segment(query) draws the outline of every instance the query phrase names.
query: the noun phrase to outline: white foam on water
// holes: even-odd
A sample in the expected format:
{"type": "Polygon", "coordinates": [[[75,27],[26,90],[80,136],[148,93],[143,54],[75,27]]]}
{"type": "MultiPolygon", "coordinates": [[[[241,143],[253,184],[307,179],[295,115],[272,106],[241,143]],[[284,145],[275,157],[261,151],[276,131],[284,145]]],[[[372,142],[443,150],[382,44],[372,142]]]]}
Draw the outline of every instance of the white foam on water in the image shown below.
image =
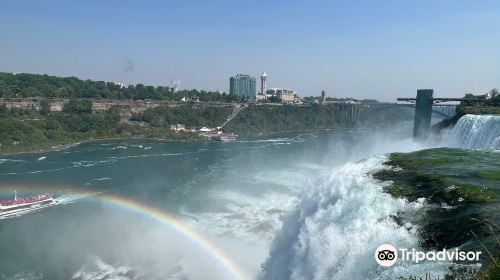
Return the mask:
{"type": "Polygon", "coordinates": [[[137,144],[131,144],[130,147],[141,148],[143,148],[143,145],[137,144]]]}
{"type": "Polygon", "coordinates": [[[220,212],[208,212],[195,214],[186,212],[183,212],[183,216],[186,217],[188,222],[203,231],[220,237],[224,236],[228,236],[249,242],[258,242],[264,240],[271,241],[275,234],[281,227],[282,223],[281,219],[283,215],[295,207],[297,200],[296,196],[271,192],[259,197],[253,196],[231,191],[225,191],[214,195],[221,196],[214,199],[225,206],[226,211],[220,212]]]}
{"type": "Polygon", "coordinates": [[[24,160],[10,159],[4,158],[0,158],[0,164],[8,162],[27,162],[24,160]]]}
{"type": "Polygon", "coordinates": [[[37,170],[26,172],[15,172],[3,173],[0,175],[11,175],[28,174],[36,174],[49,172],[53,172],[65,170],[71,169],[74,167],[64,167],[60,168],[51,169],[41,170],[37,170]]]}
{"type": "Polygon", "coordinates": [[[111,180],[111,178],[109,177],[104,177],[100,178],[92,179],[95,181],[104,181],[111,180]]]}
{"type": "Polygon", "coordinates": [[[103,192],[87,192],[89,193],[61,195],[55,198],[56,201],[58,205],[61,205],[74,203],[79,201],[83,199],[95,197],[99,195],[105,193],[103,192]]]}
{"type": "Polygon", "coordinates": [[[113,163],[117,161],[113,159],[106,159],[108,160],[104,160],[86,161],[78,161],[73,163],[75,167],[82,166],[89,166],[100,165],[104,164],[113,163]]]}
{"type": "Polygon", "coordinates": [[[38,275],[31,273],[18,273],[9,278],[2,278],[4,277],[1,273],[0,276],[2,279],[15,280],[39,280],[44,279],[44,275],[38,275]]]}
{"type": "Polygon", "coordinates": [[[72,276],[71,280],[92,280],[96,279],[109,280],[127,280],[140,279],[135,273],[133,268],[123,265],[114,266],[104,262],[98,256],[94,256],[90,258],[88,263],[84,265],[72,276]]]}
{"type": "Polygon", "coordinates": [[[117,146],[111,149],[114,149],[112,150],[119,149],[127,149],[127,146],[123,146],[119,145],[121,146],[117,146]]]}
{"type": "Polygon", "coordinates": [[[250,140],[238,140],[238,142],[245,143],[261,143],[272,142],[270,143],[276,142],[280,142],[291,141],[291,138],[271,138],[273,139],[268,139],[250,140]]]}
{"type": "Polygon", "coordinates": [[[120,159],[137,158],[157,157],[162,157],[179,156],[183,155],[190,154],[190,152],[182,152],[180,153],[168,153],[150,154],[133,155],[127,156],[123,156],[117,157],[113,156],[107,158],[109,159],[116,160],[120,159]]]}

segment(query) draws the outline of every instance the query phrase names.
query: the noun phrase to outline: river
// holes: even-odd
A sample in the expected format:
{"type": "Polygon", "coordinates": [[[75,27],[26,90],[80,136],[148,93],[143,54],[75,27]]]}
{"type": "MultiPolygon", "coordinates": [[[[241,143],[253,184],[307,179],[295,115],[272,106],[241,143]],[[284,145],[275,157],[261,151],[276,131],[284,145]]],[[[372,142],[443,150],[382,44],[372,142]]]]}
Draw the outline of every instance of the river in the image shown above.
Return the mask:
{"type": "Polygon", "coordinates": [[[383,184],[368,174],[382,167],[388,153],[414,151],[440,146],[490,149],[492,154],[497,152],[500,134],[499,118],[487,121],[480,117],[479,124],[460,123],[439,141],[416,142],[411,139],[411,125],[407,124],[388,130],[361,130],[298,134],[285,134],[254,138],[242,138],[235,142],[181,142],[142,140],[97,141],[51,152],[0,156],[0,194],[2,198],[11,198],[17,190],[18,196],[46,192],[52,193],[58,200],[58,205],[16,217],[0,220],[0,279],[289,279],[372,279],[377,276],[396,276],[408,270],[419,273],[431,270],[442,275],[446,272],[447,263],[412,266],[395,266],[389,270],[380,271],[373,259],[373,247],[389,240],[399,245],[418,246],[418,237],[415,230],[395,225],[390,216],[397,212],[414,213],[423,205],[383,193],[383,184]],[[463,134],[481,133],[482,126],[493,134],[472,140],[463,134]]]}

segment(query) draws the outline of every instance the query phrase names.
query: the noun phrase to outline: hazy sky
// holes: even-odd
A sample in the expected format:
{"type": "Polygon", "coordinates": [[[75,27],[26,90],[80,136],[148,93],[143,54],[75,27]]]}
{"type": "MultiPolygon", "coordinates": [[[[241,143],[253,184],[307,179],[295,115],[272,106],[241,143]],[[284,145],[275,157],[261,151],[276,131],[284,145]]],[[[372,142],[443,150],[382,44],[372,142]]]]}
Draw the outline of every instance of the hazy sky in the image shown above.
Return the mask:
{"type": "Polygon", "coordinates": [[[0,71],[37,73],[130,83],[168,85],[173,78],[180,78],[183,88],[229,91],[229,76],[239,73],[247,73],[258,77],[263,70],[269,74],[268,87],[283,87],[296,89],[301,95],[319,95],[323,88],[328,96],[370,98],[392,101],[398,96],[414,96],[417,88],[434,88],[436,96],[461,96],[466,92],[483,93],[494,87],[500,87],[500,1],[423,0],[365,1],[265,1],[174,0],[170,1],[48,1],[1,0],[0,5],[0,71]]]}

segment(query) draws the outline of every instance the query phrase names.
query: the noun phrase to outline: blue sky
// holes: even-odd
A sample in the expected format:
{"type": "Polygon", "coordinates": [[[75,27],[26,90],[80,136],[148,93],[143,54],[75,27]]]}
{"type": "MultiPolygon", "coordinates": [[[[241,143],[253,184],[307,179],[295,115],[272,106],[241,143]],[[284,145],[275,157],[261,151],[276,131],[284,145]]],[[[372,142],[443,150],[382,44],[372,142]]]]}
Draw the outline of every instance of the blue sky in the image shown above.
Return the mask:
{"type": "Polygon", "coordinates": [[[268,86],[293,88],[303,95],[319,95],[324,88],[328,96],[366,98],[394,101],[397,96],[413,96],[418,88],[435,88],[435,96],[460,96],[467,92],[482,93],[494,87],[500,87],[500,1],[425,1],[381,1],[224,1],[220,0],[204,1],[177,0],[167,1],[96,1],[36,1],[2,0],[0,4],[0,71],[37,73],[130,83],[166,85],[174,78],[180,78],[183,88],[192,88],[228,91],[229,76],[239,73],[246,73],[258,76],[263,70],[269,74],[268,86]]]}

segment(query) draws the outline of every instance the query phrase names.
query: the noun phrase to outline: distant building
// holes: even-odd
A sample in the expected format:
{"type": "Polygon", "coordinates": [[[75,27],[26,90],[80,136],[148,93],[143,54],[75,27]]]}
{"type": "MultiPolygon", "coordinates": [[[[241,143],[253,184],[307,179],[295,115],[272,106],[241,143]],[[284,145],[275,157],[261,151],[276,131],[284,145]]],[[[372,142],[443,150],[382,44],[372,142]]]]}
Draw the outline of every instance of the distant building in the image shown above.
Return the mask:
{"type": "Polygon", "coordinates": [[[120,86],[120,88],[124,88],[125,86],[123,83],[119,82],[113,82],[114,84],[120,86]]]}
{"type": "Polygon", "coordinates": [[[297,104],[303,104],[303,100],[296,94],[295,93],[294,103],[297,104]]]}
{"type": "Polygon", "coordinates": [[[256,101],[262,101],[267,100],[266,91],[266,80],[268,76],[266,73],[267,72],[263,72],[261,76],[260,75],[261,81],[261,88],[260,92],[256,95],[256,101]]]}
{"type": "Polygon", "coordinates": [[[260,93],[256,95],[256,101],[262,101],[267,100],[267,95],[263,94],[260,94],[260,93]]]}
{"type": "Polygon", "coordinates": [[[175,125],[171,125],[170,128],[171,130],[176,131],[184,131],[186,130],[185,125],[181,124],[173,124],[175,125]]]}
{"type": "Polygon", "coordinates": [[[255,99],[256,97],[256,79],[254,78],[249,75],[239,74],[235,75],[237,76],[230,77],[230,94],[233,94],[245,99],[255,99]]]}
{"type": "Polygon", "coordinates": [[[213,130],[214,129],[210,129],[206,127],[203,127],[198,130],[201,132],[209,132],[213,130]]]}
{"type": "Polygon", "coordinates": [[[490,99],[494,98],[500,94],[498,90],[496,89],[492,89],[492,90],[487,93],[486,92],[485,99],[490,99]]]}
{"type": "Polygon", "coordinates": [[[264,95],[266,92],[266,81],[268,76],[266,72],[263,72],[261,76],[261,89],[260,94],[264,95]]]}
{"type": "Polygon", "coordinates": [[[275,88],[271,88],[266,91],[266,95],[269,96],[273,96],[279,101],[283,103],[295,103],[298,98],[298,96],[296,92],[290,89],[275,88]]]}
{"type": "Polygon", "coordinates": [[[321,104],[362,104],[360,103],[362,102],[353,100],[345,99],[340,99],[338,100],[331,100],[325,101],[321,104]]]}

